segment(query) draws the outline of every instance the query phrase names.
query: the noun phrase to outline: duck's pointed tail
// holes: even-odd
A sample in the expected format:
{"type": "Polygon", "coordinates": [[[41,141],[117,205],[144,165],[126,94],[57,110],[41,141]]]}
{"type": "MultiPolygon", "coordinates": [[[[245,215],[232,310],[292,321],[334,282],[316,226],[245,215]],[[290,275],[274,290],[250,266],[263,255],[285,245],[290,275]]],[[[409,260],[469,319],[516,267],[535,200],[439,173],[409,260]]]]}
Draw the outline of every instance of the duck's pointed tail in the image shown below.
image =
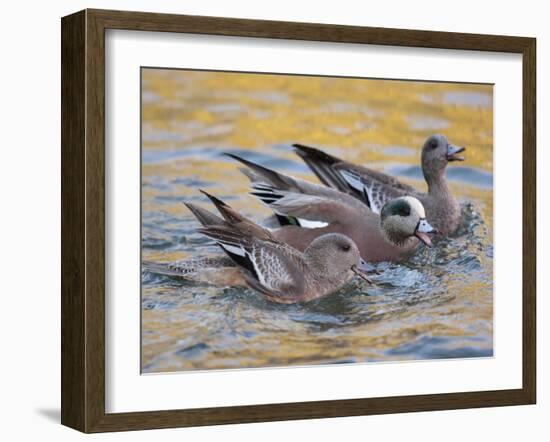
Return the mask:
{"type": "Polygon", "coordinates": [[[242,222],[246,222],[253,223],[253,222],[242,215],[232,208],[222,200],[212,195],[201,189],[199,189],[201,193],[208,197],[215,206],[224,219],[226,221],[230,224],[234,224],[242,222]]]}
{"type": "Polygon", "coordinates": [[[307,165],[322,183],[329,187],[345,192],[349,190],[347,183],[338,170],[334,166],[344,161],[334,156],[328,154],[316,148],[300,144],[293,144],[296,153],[307,165]]]}
{"type": "Polygon", "coordinates": [[[242,169],[241,170],[251,181],[253,183],[259,182],[268,183],[282,190],[288,190],[292,188],[295,180],[290,177],[278,172],[245,159],[234,154],[228,153],[224,154],[234,159],[247,167],[250,170],[242,169]]]}
{"type": "Polygon", "coordinates": [[[224,225],[224,220],[218,216],[211,212],[201,207],[189,202],[184,202],[185,206],[189,209],[202,225],[206,227],[211,226],[220,225],[224,225]]]}

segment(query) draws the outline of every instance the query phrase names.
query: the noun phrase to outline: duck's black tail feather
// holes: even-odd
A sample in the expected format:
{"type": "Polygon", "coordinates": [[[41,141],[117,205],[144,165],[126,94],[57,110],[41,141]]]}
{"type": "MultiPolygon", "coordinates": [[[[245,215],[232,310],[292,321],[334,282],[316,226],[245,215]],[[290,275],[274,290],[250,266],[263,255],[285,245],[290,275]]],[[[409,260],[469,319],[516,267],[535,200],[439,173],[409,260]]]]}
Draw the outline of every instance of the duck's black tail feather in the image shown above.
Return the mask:
{"type": "Polygon", "coordinates": [[[230,153],[224,153],[228,156],[243,164],[253,172],[240,169],[252,182],[260,180],[268,183],[281,190],[287,190],[291,188],[293,184],[292,179],[282,174],[270,169],[230,153]]]}
{"type": "Polygon", "coordinates": [[[318,149],[301,144],[293,144],[296,153],[307,165],[322,183],[329,187],[345,192],[349,190],[348,185],[338,171],[334,166],[344,161],[334,156],[328,154],[318,149]]]}

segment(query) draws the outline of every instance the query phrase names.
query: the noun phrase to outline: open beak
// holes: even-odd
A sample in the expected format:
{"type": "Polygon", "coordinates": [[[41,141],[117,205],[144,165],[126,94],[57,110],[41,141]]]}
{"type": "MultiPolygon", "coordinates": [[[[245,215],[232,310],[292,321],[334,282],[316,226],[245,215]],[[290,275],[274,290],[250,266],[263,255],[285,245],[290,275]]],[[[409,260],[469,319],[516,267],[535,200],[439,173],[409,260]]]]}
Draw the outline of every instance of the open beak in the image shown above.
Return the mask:
{"type": "Polygon", "coordinates": [[[436,229],[435,229],[428,223],[426,219],[422,218],[419,222],[415,231],[414,235],[422,242],[427,246],[431,248],[432,244],[431,239],[429,235],[438,233],[436,229]]]}
{"type": "Polygon", "coordinates": [[[369,284],[373,284],[372,280],[369,279],[365,274],[374,270],[373,266],[369,264],[361,258],[360,257],[358,265],[352,267],[351,270],[357,275],[363,279],[369,284]]]}
{"type": "Polygon", "coordinates": [[[465,151],[466,149],[465,147],[461,147],[450,144],[448,144],[446,157],[448,161],[464,161],[464,157],[460,156],[458,156],[458,154],[465,151]]]}

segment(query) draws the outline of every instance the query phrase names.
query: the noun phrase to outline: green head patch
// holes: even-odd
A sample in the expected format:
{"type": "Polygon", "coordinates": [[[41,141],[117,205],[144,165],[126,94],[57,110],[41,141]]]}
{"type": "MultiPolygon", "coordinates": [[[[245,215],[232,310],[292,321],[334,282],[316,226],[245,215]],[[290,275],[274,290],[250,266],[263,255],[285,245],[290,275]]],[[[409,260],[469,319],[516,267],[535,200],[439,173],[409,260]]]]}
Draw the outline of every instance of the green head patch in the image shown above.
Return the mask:
{"type": "Polygon", "coordinates": [[[401,199],[397,199],[386,204],[383,208],[381,212],[381,218],[384,219],[388,217],[388,216],[392,216],[397,215],[405,217],[409,216],[411,212],[411,207],[407,200],[401,199]]]}

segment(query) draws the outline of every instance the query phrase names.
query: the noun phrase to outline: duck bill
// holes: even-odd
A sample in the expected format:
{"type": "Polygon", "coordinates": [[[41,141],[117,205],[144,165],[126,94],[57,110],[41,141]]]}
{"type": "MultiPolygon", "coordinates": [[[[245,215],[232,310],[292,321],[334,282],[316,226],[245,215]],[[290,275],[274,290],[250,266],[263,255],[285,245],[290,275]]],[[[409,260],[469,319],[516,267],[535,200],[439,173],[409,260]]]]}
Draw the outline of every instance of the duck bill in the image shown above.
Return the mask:
{"type": "Polygon", "coordinates": [[[426,219],[421,219],[418,224],[414,234],[419,240],[427,246],[430,247],[432,246],[432,242],[430,236],[437,233],[437,230],[432,227],[427,221],[426,219]]]}
{"type": "Polygon", "coordinates": [[[373,282],[366,275],[367,272],[370,272],[374,270],[373,266],[369,264],[361,258],[360,257],[359,262],[356,266],[352,266],[352,271],[357,275],[366,281],[367,283],[372,284],[373,282]]]}
{"type": "Polygon", "coordinates": [[[421,232],[417,232],[419,231],[415,232],[415,236],[423,243],[427,246],[430,247],[432,246],[432,242],[431,239],[428,234],[421,232]]]}
{"type": "Polygon", "coordinates": [[[467,149],[465,147],[461,147],[450,144],[449,144],[447,148],[447,153],[446,157],[448,161],[463,161],[466,159],[462,156],[458,156],[458,154],[463,152],[467,149]]]}

